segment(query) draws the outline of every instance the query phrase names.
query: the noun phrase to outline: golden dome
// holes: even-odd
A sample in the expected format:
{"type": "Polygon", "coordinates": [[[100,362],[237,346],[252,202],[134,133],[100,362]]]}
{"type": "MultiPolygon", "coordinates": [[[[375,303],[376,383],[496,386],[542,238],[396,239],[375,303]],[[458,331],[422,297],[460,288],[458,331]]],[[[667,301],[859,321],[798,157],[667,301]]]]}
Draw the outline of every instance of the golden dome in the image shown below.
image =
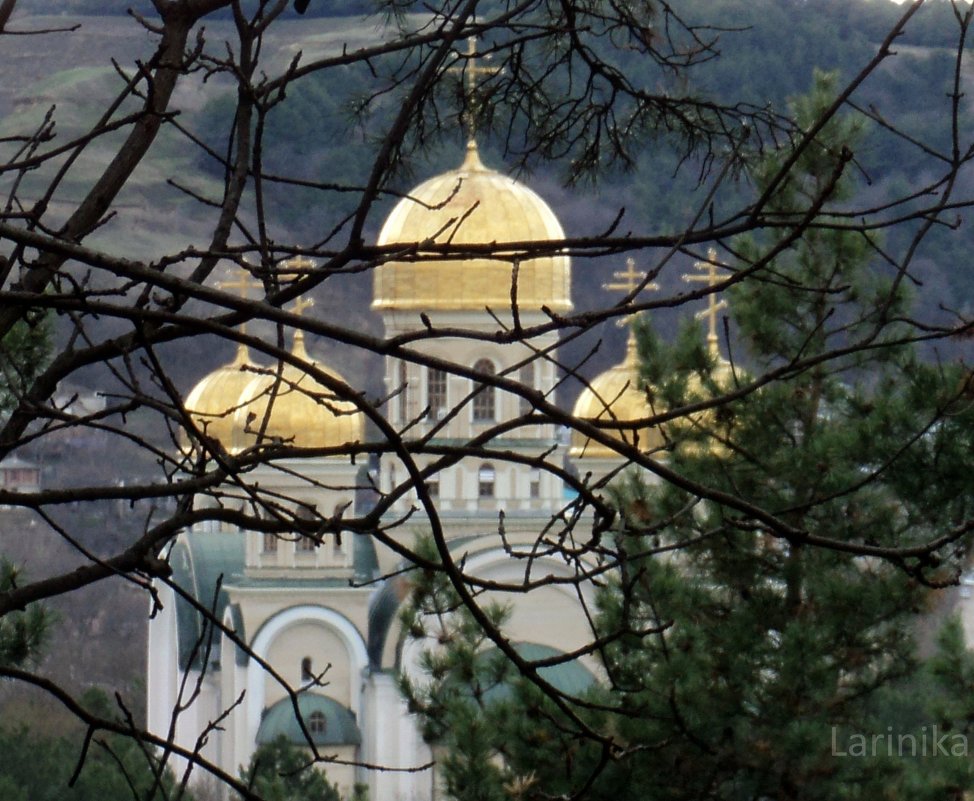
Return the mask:
{"type": "Polygon", "coordinates": [[[230,450],[233,440],[234,415],[238,408],[243,391],[254,378],[254,363],[250,360],[247,347],[241,344],[233,361],[211,372],[197,383],[187,397],[184,406],[198,427],[217,440],[226,448],[230,450]]]}
{"type": "MultiPolygon", "coordinates": [[[[651,417],[655,413],[649,402],[646,392],[640,386],[638,357],[634,335],[630,332],[625,359],[593,379],[580,395],[574,407],[573,417],[587,421],[608,421],[626,423],[651,417]]],[[[603,430],[613,439],[630,446],[637,445],[640,451],[647,452],[660,448],[663,444],[663,438],[656,427],[645,427],[638,429],[611,427],[603,430]]],[[[619,458],[620,454],[615,450],[591,439],[577,430],[572,430],[570,456],[577,459],[596,458],[619,458]]]]}
{"type": "MultiPolygon", "coordinates": [[[[469,143],[465,162],[457,169],[425,181],[397,204],[387,219],[378,237],[378,245],[422,243],[432,240],[437,243],[458,245],[515,242],[540,242],[564,239],[564,232],[551,209],[535,192],[510,178],[483,166],[474,143],[469,143]]],[[[430,260],[411,262],[388,261],[375,271],[373,308],[377,310],[482,310],[488,306],[496,311],[511,305],[512,263],[490,258],[437,259],[432,254],[430,260]]],[[[554,312],[570,311],[570,261],[567,255],[551,255],[522,261],[517,272],[517,297],[519,309],[535,311],[545,305],[554,312]]]]}
{"type": "MultiPolygon", "coordinates": [[[[233,420],[234,434],[233,447],[238,452],[257,443],[257,430],[263,431],[263,443],[279,441],[288,445],[307,448],[337,447],[360,441],[363,437],[363,416],[353,402],[337,398],[333,391],[296,366],[286,363],[279,374],[272,368],[265,368],[265,373],[251,379],[241,394],[233,420]]],[[[295,334],[292,355],[340,381],[345,381],[340,375],[312,359],[305,349],[303,331],[295,334]]]]}
{"type": "MultiPolygon", "coordinates": [[[[722,406],[715,407],[674,419],[666,423],[666,431],[674,449],[693,456],[710,455],[720,457],[728,456],[728,449],[722,440],[729,435],[731,419],[727,418],[722,406]]],[[[735,385],[734,367],[713,347],[711,352],[715,360],[711,378],[716,388],[716,393],[705,387],[697,374],[690,375],[686,393],[686,403],[694,403],[716,397],[733,389],[735,385]]]]}

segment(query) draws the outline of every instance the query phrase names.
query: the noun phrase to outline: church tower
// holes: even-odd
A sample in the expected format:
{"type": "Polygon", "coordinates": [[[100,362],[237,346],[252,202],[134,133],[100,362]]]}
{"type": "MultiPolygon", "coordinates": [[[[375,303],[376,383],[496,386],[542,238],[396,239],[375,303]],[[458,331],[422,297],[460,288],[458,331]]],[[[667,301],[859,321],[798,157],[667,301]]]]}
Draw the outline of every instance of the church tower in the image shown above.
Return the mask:
{"type": "MultiPolygon", "coordinates": [[[[410,346],[418,360],[387,357],[384,367],[390,418],[407,436],[454,444],[473,441],[503,423],[512,424],[489,442],[492,449],[515,450],[526,459],[539,459],[557,445],[554,426],[530,421],[531,403],[525,398],[479,382],[477,375],[506,377],[551,397],[558,375],[556,360],[557,332],[551,331],[523,341],[506,341],[503,336],[518,326],[525,330],[551,321],[550,312],[560,314],[571,310],[569,257],[555,250],[533,258],[518,258],[524,244],[543,247],[545,242],[562,240],[565,234],[551,209],[533,190],[483,165],[475,142],[469,142],[462,165],[420,184],[396,205],[380,232],[379,246],[403,245],[403,256],[384,263],[375,271],[373,308],[381,315],[387,337],[427,332],[410,346]],[[434,249],[436,245],[470,246],[470,253],[445,258],[434,249]],[[467,367],[469,376],[446,371],[448,363],[467,367]]],[[[503,510],[508,524],[550,513],[562,500],[561,481],[529,464],[466,459],[437,471],[428,486],[444,519],[456,534],[470,533],[503,510]]],[[[406,477],[387,459],[383,466],[382,491],[389,492],[406,477]]],[[[409,493],[397,504],[400,512],[415,503],[415,493],[409,493]]]]}

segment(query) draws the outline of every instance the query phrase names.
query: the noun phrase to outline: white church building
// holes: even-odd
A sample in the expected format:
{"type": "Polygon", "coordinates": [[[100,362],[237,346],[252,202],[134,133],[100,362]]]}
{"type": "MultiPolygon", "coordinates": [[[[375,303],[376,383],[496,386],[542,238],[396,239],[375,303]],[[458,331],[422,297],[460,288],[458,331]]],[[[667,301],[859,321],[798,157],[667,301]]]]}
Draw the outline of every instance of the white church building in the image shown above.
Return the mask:
{"type": "MultiPolygon", "coordinates": [[[[282,735],[301,746],[309,735],[322,754],[336,757],[325,771],[346,796],[363,783],[374,801],[427,801],[437,795],[433,771],[374,771],[366,765],[408,769],[428,764],[433,757],[397,689],[397,676],[417,673],[420,646],[404,636],[398,614],[411,586],[398,554],[367,536],[326,537],[320,544],[306,537],[283,538],[221,524],[182,532],[169,555],[177,588],[158,586],[162,609],[150,620],[148,666],[148,722],[151,730],[237,774],[258,746],[282,735]],[[229,633],[206,629],[199,609],[211,609],[229,633]],[[295,692],[304,726],[299,725],[289,690],[295,692]]],[[[560,459],[565,455],[553,424],[515,424],[491,444],[520,458],[492,461],[467,457],[429,476],[427,484],[449,542],[467,572],[487,579],[524,580],[524,563],[504,548],[530,547],[566,502],[559,477],[530,465],[533,458],[560,459]],[[504,543],[497,531],[503,511],[504,543]]],[[[317,449],[365,440],[364,418],[350,402],[317,402],[327,389],[289,365],[277,385],[272,374],[255,372],[250,355],[242,346],[234,361],[204,377],[187,396],[186,407],[200,426],[232,452],[254,442],[247,420],[266,420],[265,435],[317,449]]],[[[561,240],[565,235],[549,206],[529,187],[484,166],[472,142],[460,167],[424,182],[398,203],[381,229],[379,245],[435,240],[459,244],[561,240]]],[[[427,327],[493,333],[511,321],[512,265],[503,259],[432,259],[386,263],[375,271],[373,305],[388,338],[427,327]]],[[[410,435],[456,446],[530,410],[524,399],[442,370],[386,356],[385,379],[391,398],[385,413],[398,428],[413,422],[410,435]]],[[[354,504],[361,466],[344,455],[265,464],[245,477],[266,492],[329,515],[354,504]]],[[[505,632],[512,643],[566,653],[591,640],[574,585],[554,583],[514,597],[505,632]]],[[[539,358],[526,344],[444,336],[421,339],[413,346],[429,358],[468,365],[481,374],[505,373],[549,396],[559,379],[552,359],[539,358]]],[[[516,286],[521,326],[538,325],[572,309],[569,258],[558,253],[520,262],[516,286]]],[[[590,383],[576,404],[576,414],[589,418],[637,419],[649,415],[645,394],[639,391],[633,343],[623,360],[590,383]]],[[[596,479],[621,466],[617,453],[576,436],[567,455],[596,479]]],[[[595,662],[562,664],[545,675],[554,683],[599,675],[595,662]]],[[[377,478],[381,492],[389,492],[407,477],[401,463],[383,456],[377,478]]],[[[408,545],[425,530],[422,515],[415,515],[390,533],[408,545]]],[[[414,490],[398,499],[387,518],[403,517],[418,503],[414,490]]],[[[551,575],[570,575],[564,562],[550,557],[533,569],[551,575]]],[[[557,333],[533,339],[534,348],[556,354],[557,333]]],[[[296,355],[313,360],[299,331],[292,346],[296,355]]],[[[653,444],[650,432],[641,432],[639,443],[653,444]]]]}

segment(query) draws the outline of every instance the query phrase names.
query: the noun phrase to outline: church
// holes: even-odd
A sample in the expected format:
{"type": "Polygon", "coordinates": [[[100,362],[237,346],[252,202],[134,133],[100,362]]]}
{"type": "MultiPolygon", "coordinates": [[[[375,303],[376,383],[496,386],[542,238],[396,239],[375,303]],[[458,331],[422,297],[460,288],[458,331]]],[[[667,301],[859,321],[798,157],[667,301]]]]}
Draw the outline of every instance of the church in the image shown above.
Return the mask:
{"type": "MultiPolygon", "coordinates": [[[[324,767],[345,798],[363,784],[370,798],[385,801],[428,801],[437,795],[433,757],[398,691],[398,676],[418,677],[421,644],[404,636],[399,612],[409,596],[410,578],[396,550],[363,534],[319,542],[304,536],[282,537],[210,523],[181,533],[169,554],[174,584],[157,586],[160,609],[150,620],[148,648],[148,726],[236,776],[258,747],[281,736],[335,759],[324,767]],[[221,632],[206,626],[201,610],[209,610],[224,625],[221,632]]],[[[527,343],[499,343],[491,334],[513,323],[512,293],[522,326],[539,325],[572,309],[570,259],[556,250],[518,265],[502,258],[428,259],[385,262],[374,271],[372,307],[389,337],[423,330],[479,332],[483,337],[436,336],[417,340],[414,347],[431,361],[469,366],[475,375],[507,375],[551,398],[561,377],[555,367],[558,335],[553,331],[527,343]]],[[[468,574],[487,580],[524,581],[526,555],[566,506],[566,491],[558,475],[533,466],[541,459],[572,465],[598,480],[625,464],[613,450],[577,434],[564,443],[552,424],[515,423],[490,444],[507,457],[494,461],[466,456],[428,474],[425,484],[453,553],[468,574]]],[[[202,378],[186,396],[185,407],[199,427],[233,453],[257,442],[252,422],[262,420],[261,436],[313,449],[366,441],[365,415],[289,364],[277,382],[273,365],[259,365],[242,345],[233,361],[202,378]]],[[[459,167],[425,181],[397,203],[380,231],[379,245],[433,241],[460,244],[558,241],[565,237],[553,210],[532,189],[484,165],[472,140],[459,167]]],[[[383,370],[389,399],[382,409],[390,423],[414,437],[456,446],[531,410],[525,399],[439,368],[386,356],[383,370]]],[[[554,582],[503,600],[512,610],[503,632],[513,645],[533,654],[566,653],[587,643],[592,635],[580,605],[590,588],[554,582]]],[[[328,516],[355,507],[362,467],[347,456],[289,459],[261,465],[244,478],[282,503],[328,516]]],[[[646,395],[638,389],[635,345],[632,338],[616,365],[590,381],[575,405],[575,415],[592,420],[635,420],[650,415],[646,395]]],[[[383,455],[374,480],[379,492],[398,497],[388,514],[388,535],[409,546],[428,529],[402,463],[383,455]]],[[[599,664],[584,658],[547,669],[549,681],[577,687],[599,679],[599,664]]],[[[288,345],[296,356],[330,375],[341,376],[318,361],[299,330],[288,345]]],[[[542,556],[533,561],[533,575],[572,576],[563,560],[542,556]]],[[[612,435],[650,448],[656,440],[652,431],[617,431],[612,435]]],[[[223,503],[242,496],[228,486],[223,503]]],[[[433,457],[424,454],[417,465],[422,469],[433,457]]]]}

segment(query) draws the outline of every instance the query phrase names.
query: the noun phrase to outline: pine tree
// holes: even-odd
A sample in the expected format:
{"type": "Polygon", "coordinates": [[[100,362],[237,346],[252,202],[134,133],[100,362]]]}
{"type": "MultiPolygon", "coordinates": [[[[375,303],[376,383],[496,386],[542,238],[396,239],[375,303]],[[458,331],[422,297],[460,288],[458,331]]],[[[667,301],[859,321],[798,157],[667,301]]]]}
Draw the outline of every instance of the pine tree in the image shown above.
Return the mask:
{"type": "Polygon", "coordinates": [[[283,735],[275,740],[259,747],[254,753],[246,770],[240,776],[246,784],[266,801],[341,801],[341,797],[335,785],[329,783],[324,773],[312,766],[309,761],[310,754],[291,744],[283,735]]]}
{"type": "MultiPolygon", "coordinates": [[[[929,597],[927,587],[956,577],[967,546],[947,536],[972,515],[967,462],[974,446],[968,374],[960,366],[940,364],[906,344],[910,298],[902,276],[884,274],[877,244],[862,233],[830,226],[840,218],[823,213],[787,247],[779,247],[786,233],[734,242],[735,268],[749,273],[728,292],[738,362],[721,358],[696,323],[687,324],[674,345],[666,345],[645,322],[639,326],[644,379],[658,406],[669,408],[730,394],[731,400],[664,425],[670,466],[692,482],[771,512],[799,535],[777,532],[759,517],[638,475],[615,489],[620,521],[614,534],[619,570],[600,594],[599,635],[624,633],[602,650],[608,680],[586,697],[604,708],[579,710],[593,728],[611,737],[617,749],[606,763],[602,746],[581,736],[563,714],[511,669],[489,668],[515,688],[503,698],[514,708],[495,707],[474,689],[484,676],[480,645],[458,613],[447,642],[429,656],[430,685],[421,692],[409,688],[430,740],[446,747],[452,797],[478,799],[584,793],[585,798],[762,801],[949,797],[971,783],[967,758],[911,759],[888,753],[899,735],[922,736],[937,722],[959,735],[974,717],[964,703],[973,669],[955,633],[944,641],[940,667],[921,667],[914,632],[929,597]],[[933,556],[914,559],[887,555],[887,551],[947,539],[933,556]],[[480,719],[483,732],[463,743],[450,729],[465,717],[480,719]],[[768,371],[783,371],[783,378],[742,393],[768,371]],[[867,737],[868,753],[858,759],[849,753],[858,736],[867,737]]],[[[841,118],[830,123],[769,198],[768,213],[786,221],[821,195],[833,209],[852,191],[849,179],[833,180],[861,134],[841,118]]],[[[832,100],[833,81],[820,74],[813,93],[794,104],[802,131],[832,100]]],[[[784,154],[757,164],[751,174],[758,194],[767,190],[784,154]]],[[[427,587],[419,603],[431,612],[427,587]]]]}

